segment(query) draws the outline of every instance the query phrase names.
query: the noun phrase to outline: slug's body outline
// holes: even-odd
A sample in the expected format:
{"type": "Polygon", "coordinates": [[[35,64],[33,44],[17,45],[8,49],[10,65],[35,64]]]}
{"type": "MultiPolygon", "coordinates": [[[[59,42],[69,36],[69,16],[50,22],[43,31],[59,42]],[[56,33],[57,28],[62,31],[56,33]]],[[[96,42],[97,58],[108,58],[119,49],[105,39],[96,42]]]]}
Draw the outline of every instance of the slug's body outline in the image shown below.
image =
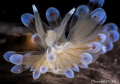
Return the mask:
{"type": "Polygon", "coordinates": [[[79,72],[79,67],[84,68],[88,68],[88,64],[92,63],[96,61],[100,54],[104,54],[108,51],[112,50],[113,46],[112,42],[116,42],[119,38],[118,30],[116,24],[112,23],[104,24],[106,25],[102,26],[106,19],[106,15],[105,11],[101,8],[97,8],[93,11],[90,11],[94,8],[93,7],[95,4],[101,7],[103,5],[104,1],[105,0],[90,0],[89,4],[87,5],[81,5],[77,7],[77,9],[74,8],[67,13],[63,19],[64,20],[61,19],[59,11],[55,8],[54,7],[50,7],[46,12],[46,17],[48,21],[49,25],[50,26],[47,25],[40,19],[38,11],[35,5],[32,5],[34,15],[28,13],[22,14],[21,19],[24,25],[30,28],[33,22],[35,25],[36,30],[32,30],[37,33],[32,36],[31,40],[41,52],[40,54],[27,53],[25,54],[20,54],[16,52],[10,51],[4,54],[4,58],[9,62],[16,64],[11,70],[11,72],[16,73],[20,73],[25,70],[31,68],[30,71],[33,71],[33,77],[34,79],[38,79],[40,75],[47,72],[51,72],[55,74],[59,74],[64,75],[69,78],[73,78],[74,76],[74,72],[72,71],[76,71],[79,72]],[[70,23],[70,31],[67,37],[67,39],[65,33],[65,29],[68,23],[68,22],[72,15],[74,15],[73,16],[70,23]]]}

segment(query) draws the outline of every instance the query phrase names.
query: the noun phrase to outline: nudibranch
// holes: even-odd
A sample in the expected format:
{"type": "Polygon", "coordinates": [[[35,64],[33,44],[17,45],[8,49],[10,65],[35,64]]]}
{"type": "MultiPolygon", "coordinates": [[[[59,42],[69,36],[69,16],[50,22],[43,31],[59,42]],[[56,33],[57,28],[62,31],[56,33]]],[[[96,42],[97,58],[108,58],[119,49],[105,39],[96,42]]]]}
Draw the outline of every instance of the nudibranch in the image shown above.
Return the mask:
{"type": "Polygon", "coordinates": [[[20,73],[28,69],[33,72],[33,79],[37,79],[41,76],[40,75],[45,73],[48,72],[59,75],[64,75],[68,78],[73,78],[74,76],[74,71],[79,72],[81,67],[82,68],[88,68],[88,65],[95,62],[99,56],[100,54],[104,54],[108,51],[112,50],[113,46],[113,42],[116,42],[119,38],[118,28],[116,24],[114,23],[108,23],[103,25],[103,24],[106,20],[106,15],[105,10],[101,8],[104,4],[104,0],[89,0],[89,3],[86,5],[81,5],[76,8],[71,9],[65,16],[62,20],[59,12],[55,7],[51,7],[47,9],[46,13],[46,17],[49,24],[49,26],[42,21],[39,15],[39,13],[35,5],[32,5],[33,10],[33,14],[27,13],[26,13],[21,16],[21,20],[22,22],[25,26],[30,28],[34,33],[32,37],[31,36],[31,40],[36,46],[39,49],[38,54],[36,51],[35,53],[31,51],[26,53],[11,51],[6,52],[3,56],[5,60],[14,64],[16,65],[11,69],[11,72],[16,73],[20,73]],[[66,34],[65,30],[68,24],[69,24],[69,32],[70,33],[66,34]],[[72,20],[69,22],[70,18],[72,20]]]}

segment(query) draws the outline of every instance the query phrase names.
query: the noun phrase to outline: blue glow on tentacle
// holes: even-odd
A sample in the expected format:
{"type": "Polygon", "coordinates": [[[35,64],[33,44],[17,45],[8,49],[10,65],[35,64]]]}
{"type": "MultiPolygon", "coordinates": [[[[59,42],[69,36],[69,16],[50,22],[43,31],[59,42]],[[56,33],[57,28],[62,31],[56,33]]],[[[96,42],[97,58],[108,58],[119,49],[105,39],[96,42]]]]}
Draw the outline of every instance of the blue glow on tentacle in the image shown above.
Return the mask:
{"type": "Polygon", "coordinates": [[[74,15],[77,15],[75,16],[79,17],[79,19],[83,18],[79,16],[82,15],[83,17],[89,13],[89,8],[85,5],[81,5],[79,6],[78,6],[74,15]]]}
{"type": "Polygon", "coordinates": [[[105,54],[107,51],[105,46],[103,45],[99,53],[101,54],[105,54]]]}
{"type": "Polygon", "coordinates": [[[31,40],[36,46],[40,51],[44,51],[43,47],[44,48],[47,47],[43,44],[41,39],[38,34],[33,34],[33,37],[32,35],[31,40]]]}
{"type": "MultiPolygon", "coordinates": [[[[106,12],[104,16],[99,23],[101,25],[105,22],[107,17],[106,12]]],[[[104,12],[105,12],[105,11],[104,10],[104,12]]]]}
{"type": "Polygon", "coordinates": [[[47,9],[46,13],[46,17],[49,23],[50,20],[50,22],[53,21],[55,20],[53,19],[58,19],[60,17],[60,13],[59,12],[56,8],[52,7],[51,7],[47,9]]]}
{"type": "Polygon", "coordinates": [[[104,46],[106,46],[106,50],[109,51],[111,51],[112,50],[114,46],[112,42],[108,42],[104,43],[104,46]]]}
{"type": "Polygon", "coordinates": [[[102,28],[102,32],[106,32],[112,30],[118,31],[118,26],[114,23],[109,23],[105,24],[102,28]]]}
{"type": "Polygon", "coordinates": [[[46,56],[46,60],[51,63],[56,61],[56,55],[53,53],[48,53],[46,56]]]}
{"type": "Polygon", "coordinates": [[[33,73],[33,79],[38,79],[39,78],[41,74],[39,70],[34,70],[33,73]]]}
{"type": "Polygon", "coordinates": [[[58,26],[59,26],[62,20],[59,12],[55,7],[51,7],[47,9],[46,13],[46,17],[48,22],[51,29],[55,31],[58,30],[58,26]]]}
{"type": "MultiPolygon", "coordinates": [[[[36,33],[35,24],[35,20],[34,22],[35,18],[34,15],[33,15],[29,13],[26,13],[22,15],[21,18],[22,23],[32,31],[34,32],[32,33],[36,33]]],[[[45,31],[49,30],[50,28],[46,23],[42,22],[42,26],[43,26],[45,31]]]]}
{"type": "Polygon", "coordinates": [[[98,7],[102,7],[105,1],[106,0],[89,0],[89,2],[90,2],[97,5],[98,7]]]}
{"type": "MultiPolygon", "coordinates": [[[[58,9],[55,8],[55,7],[51,7],[47,9],[46,13],[46,17],[48,22],[51,29],[52,30],[56,32],[58,31],[58,27],[59,27],[62,20],[59,12],[58,9]]],[[[61,37],[59,41],[62,42],[66,41],[66,39],[65,32],[64,32],[61,37]]]]}
{"type": "Polygon", "coordinates": [[[23,56],[19,54],[15,54],[10,57],[10,62],[14,64],[21,64],[23,60],[23,56]]]}
{"type": "Polygon", "coordinates": [[[74,64],[72,68],[74,71],[79,72],[80,71],[78,66],[75,64],[74,64]]]}
{"type": "Polygon", "coordinates": [[[22,71],[22,66],[20,65],[14,65],[16,66],[12,67],[11,72],[14,73],[21,73],[22,71]]]}
{"type": "Polygon", "coordinates": [[[35,67],[33,65],[30,69],[30,71],[34,71],[35,69],[35,67]]]}
{"type": "Polygon", "coordinates": [[[48,67],[43,65],[40,67],[40,72],[42,73],[46,73],[48,71],[48,67]]]}
{"type": "Polygon", "coordinates": [[[89,13],[89,8],[85,5],[82,5],[78,6],[72,18],[70,25],[70,29],[75,25],[77,21],[82,19],[83,18],[89,13]]]}
{"type": "Polygon", "coordinates": [[[119,33],[117,31],[113,30],[110,31],[106,33],[107,39],[108,41],[112,42],[116,42],[119,38],[119,33]]]}
{"type": "Polygon", "coordinates": [[[12,67],[10,71],[13,73],[20,73],[29,69],[30,69],[31,65],[23,65],[19,64],[21,65],[16,65],[12,67]]]}
{"type": "Polygon", "coordinates": [[[9,51],[7,52],[3,55],[3,56],[6,61],[10,62],[10,57],[15,54],[17,53],[14,51],[9,51]]]}
{"type": "Polygon", "coordinates": [[[22,15],[21,18],[22,23],[27,27],[29,27],[32,22],[33,22],[34,16],[33,15],[29,13],[26,13],[22,15]]]}
{"type": "Polygon", "coordinates": [[[71,68],[67,67],[69,68],[66,68],[65,72],[64,72],[66,77],[71,78],[75,77],[74,76],[74,73],[71,68]]]}
{"type": "Polygon", "coordinates": [[[84,64],[86,63],[79,65],[80,68],[88,68],[88,64],[84,64]]]}
{"type": "Polygon", "coordinates": [[[98,42],[103,43],[106,39],[106,35],[101,33],[98,33],[97,36],[98,42]]]}
{"type": "Polygon", "coordinates": [[[80,56],[81,58],[80,62],[81,61],[83,63],[87,64],[91,63],[93,58],[92,57],[89,53],[84,53],[80,56]]]}
{"type": "Polygon", "coordinates": [[[101,8],[98,8],[96,9],[90,13],[91,14],[86,17],[82,19],[84,20],[80,20],[70,31],[67,38],[69,42],[70,41],[74,42],[75,40],[75,42],[78,41],[78,42],[82,40],[89,35],[90,36],[89,34],[91,34],[95,31],[96,33],[97,29],[101,26],[101,22],[102,23],[106,20],[104,19],[103,21],[103,19],[106,15],[105,11],[101,8]]]}
{"type": "Polygon", "coordinates": [[[102,19],[103,21],[103,19],[106,15],[105,11],[101,8],[99,8],[95,9],[92,13],[91,11],[91,14],[90,14],[92,18],[94,18],[95,21],[100,22],[102,19]]]}

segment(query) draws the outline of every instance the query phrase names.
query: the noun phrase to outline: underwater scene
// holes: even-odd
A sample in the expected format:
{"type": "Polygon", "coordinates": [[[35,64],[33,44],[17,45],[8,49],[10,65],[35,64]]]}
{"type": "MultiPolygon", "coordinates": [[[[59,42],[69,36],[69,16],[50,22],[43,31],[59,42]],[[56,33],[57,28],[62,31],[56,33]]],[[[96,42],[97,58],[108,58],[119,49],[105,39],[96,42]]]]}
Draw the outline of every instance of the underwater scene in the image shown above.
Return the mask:
{"type": "Polygon", "coordinates": [[[47,0],[43,1],[36,0],[32,1],[29,1],[27,5],[24,1],[18,1],[12,2],[7,5],[6,2],[1,2],[0,13],[0,67],[1,65],[0,72],[0,84],[7,84],[11,83],[16,84],[120,84],[120,30],[119,25],[120,27],[120,21],[119,23],[120,17],[119,8],[118,1],[106,0],[68,0],[64,1],[56,0],[58,1],[52,0],[47,0]]]}

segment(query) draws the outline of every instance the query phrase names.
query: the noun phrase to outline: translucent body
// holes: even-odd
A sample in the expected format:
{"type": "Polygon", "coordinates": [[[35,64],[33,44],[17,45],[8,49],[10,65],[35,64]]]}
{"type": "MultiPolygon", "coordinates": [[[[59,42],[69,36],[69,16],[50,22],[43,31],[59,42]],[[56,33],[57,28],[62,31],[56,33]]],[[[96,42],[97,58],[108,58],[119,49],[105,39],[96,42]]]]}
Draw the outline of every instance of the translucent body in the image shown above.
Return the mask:
{"type": "Polygon", "coordinates": [[[34,80],[39,78],[41,74],[43,74],[47,72],[51,72],[55,74],[65,75],[65,76],[69,78],[73,78],[74,76],[74,72],[72,71],[80,72],[79,68],[88,68],[89,64],[94,62],[99,58],[100,54],[104,54],[108,51],[112,50],[113,46],[112,42],[116,42],[119,38],[119,33],[118,35],[117,27],[114,23],[106,24],[102,26],[106,19],[106,14],[103,8],[97,8],[96,9],[92,11],[92,7],[90,7],[90,3],[94,3],[93,4],[94,7],[95,3],[100,7],[104,4],[104,0],[90,0],[90,2],[88,5],[81,5],[77,7],[77,9],[74,8],[69,11],[62,20],[59,12],[56,8],[52,7],[48,8],[46,12],[46,17],[48,21],[49,25],[49,26],[42,22],[37,9],[35,5],[32,5],[34,15],[33,15],[26,13],[21,16],[23,24],[28,27],[31,23],[32,24],[31,19],[35,19],[33,21],[35,28],[36,33],[32,36],[31,40],[38,48],[40,50],[39,53],[32,53],[32,52],[25,54],[14,56],[16,55],[10,54],[8,52],[4,54],[4,58],[8,61],[17,64],[10,70],[14,73],[20,73],[25,70],[30,68],[31,69],[29,70],[33,72],[33,76],[34,80]],[[68,22],[71,17],[70,28],[68,36],[65,36],[65,29],[68,24],[68,22]],[[18,58],[22,60],[18,61],[18,58]],[[72,14],[74,16],[71,18],[72,14]]]}

